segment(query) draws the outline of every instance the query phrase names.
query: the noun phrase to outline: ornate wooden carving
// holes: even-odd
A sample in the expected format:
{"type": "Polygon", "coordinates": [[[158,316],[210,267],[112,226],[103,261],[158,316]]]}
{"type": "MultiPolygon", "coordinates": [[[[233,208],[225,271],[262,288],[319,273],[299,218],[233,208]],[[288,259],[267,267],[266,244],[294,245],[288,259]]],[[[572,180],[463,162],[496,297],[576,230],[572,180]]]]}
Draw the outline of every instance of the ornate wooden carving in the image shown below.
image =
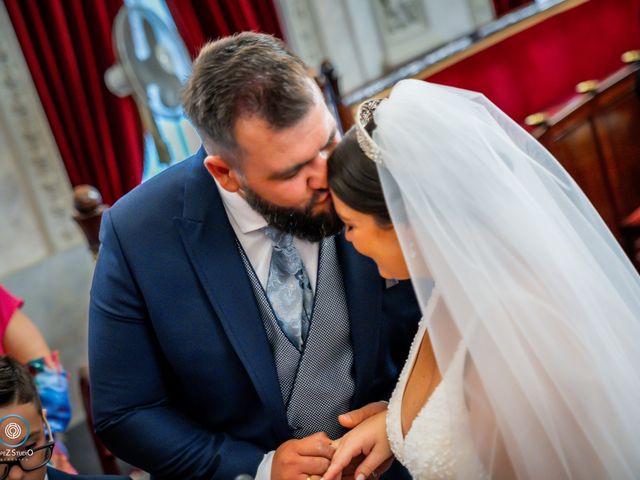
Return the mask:
{"type": "Polygon", "coordinates": [[[344,105],[339,86],[339,82],[332,64],[327,60],[322,62],[320,69],[321,75],[320,84],[325,96],[328,105],[340,123],[344,133],[355,123],[350,109],[344,105]]]}
{"type": "Polygon", "coordinates": [[[97,255],[100,243],[99,238],[99,232],[102,215],[108,206],[104,205],[101,195],[96,188],[90,185],[80,185],[74,188],[74,206],[75,212],[73,217],[82,230],[86,238],[92,252],[97,255]]]}

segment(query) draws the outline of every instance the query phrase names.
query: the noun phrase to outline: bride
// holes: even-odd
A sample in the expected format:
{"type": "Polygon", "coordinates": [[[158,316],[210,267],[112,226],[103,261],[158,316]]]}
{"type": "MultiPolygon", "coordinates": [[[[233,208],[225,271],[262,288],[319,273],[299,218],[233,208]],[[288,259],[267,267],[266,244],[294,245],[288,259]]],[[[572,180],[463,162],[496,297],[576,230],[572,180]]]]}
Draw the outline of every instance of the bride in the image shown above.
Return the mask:
{"type": "Polygon", "coordinates": [[[348,132],[329,160],[329,181],[337,211],[355,248],[375,261],[383,277],[412,280],[424,317],[387,410],[370,418],[336,442],[337,450],[323,480],[340,479],[342,469],[360,454],[366,457],[355,472],[358,479],[375,477],[378,469],[394,454],[416,479],[475,478],[561,479],[640,478],[640,279],[610,232],[573,180],[544,148],[480,94],[407,79],[393,89],[389,99],[366,102],[359,110],[357,126],[348,132]]]}

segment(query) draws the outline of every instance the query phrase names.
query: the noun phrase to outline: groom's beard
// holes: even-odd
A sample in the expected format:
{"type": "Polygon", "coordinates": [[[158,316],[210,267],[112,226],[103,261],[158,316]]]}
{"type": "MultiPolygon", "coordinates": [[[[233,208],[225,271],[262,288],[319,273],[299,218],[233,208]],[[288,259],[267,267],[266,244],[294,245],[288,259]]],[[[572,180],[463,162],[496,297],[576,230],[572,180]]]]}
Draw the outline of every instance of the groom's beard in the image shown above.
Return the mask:
{"type": "Polygon", "coordinates": [[[264,217],[268,224],[281,231],[312,242],[317,242],[326,237],[339,233],[343,225],[331,203],[328,211],[317,214],[313,214],[313,208],[316,204],[320,194],[315,193],[306,207],[302,208],[283,207],[272,204],[245,185],[242,189],[247,203],[256,211],[264,217]]]}

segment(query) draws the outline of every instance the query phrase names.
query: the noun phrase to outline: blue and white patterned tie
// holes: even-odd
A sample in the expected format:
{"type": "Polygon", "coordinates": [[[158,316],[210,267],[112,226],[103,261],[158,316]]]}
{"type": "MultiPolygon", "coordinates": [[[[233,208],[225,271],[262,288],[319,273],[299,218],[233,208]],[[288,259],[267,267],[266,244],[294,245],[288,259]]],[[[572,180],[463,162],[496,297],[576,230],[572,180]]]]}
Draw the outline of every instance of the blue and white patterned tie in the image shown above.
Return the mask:
{"type": "Polygon", "coordinates": [[[301,350],[307,337],[310,324],[313,306],[313,293],[308,276],[298,252],[293,243],[293,235],[281,232],[274,227],[269,226],[264,228],[264,233],[273,242],[273,247],[266,292],[279,324],[282,330],[295,347],[301,350]]]}

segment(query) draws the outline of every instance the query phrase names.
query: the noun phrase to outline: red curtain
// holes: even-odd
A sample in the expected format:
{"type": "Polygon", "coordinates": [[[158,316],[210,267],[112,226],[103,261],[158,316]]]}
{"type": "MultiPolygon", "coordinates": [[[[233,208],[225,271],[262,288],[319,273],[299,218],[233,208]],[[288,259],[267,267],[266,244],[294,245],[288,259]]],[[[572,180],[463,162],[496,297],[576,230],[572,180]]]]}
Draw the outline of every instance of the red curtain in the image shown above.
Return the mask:
{"type": "Polygon", "coordinates": [[[209,40],[229,35],[242,31],[258,31],[271,34],[282,38],[282,33],[274,5],[272,0],[165,0],[168,6],[179,32],[192,56],[196,56],[201,46],[209,40]]]}
{"type": "Polygon", "coordinates": [[[533,3],[533,0],[493,0],[496,17],[499,17],[509,12],[509,11],[526,4],[533,3]]]}
{"type": "Polygon", "coordinates": [[[133,100],[117,98],[107,90],[103,78],[105,70],[115,62],[111,31],[114,19],[123,1],[119,0],[86,1],[80,0],[50,1],[28,0],[5,0],[6,6],[66,168],[72,185],[88,183],[99,189],[106,203],[112,203],[141,181],[144,155],[141,124],[133,100]]]}

